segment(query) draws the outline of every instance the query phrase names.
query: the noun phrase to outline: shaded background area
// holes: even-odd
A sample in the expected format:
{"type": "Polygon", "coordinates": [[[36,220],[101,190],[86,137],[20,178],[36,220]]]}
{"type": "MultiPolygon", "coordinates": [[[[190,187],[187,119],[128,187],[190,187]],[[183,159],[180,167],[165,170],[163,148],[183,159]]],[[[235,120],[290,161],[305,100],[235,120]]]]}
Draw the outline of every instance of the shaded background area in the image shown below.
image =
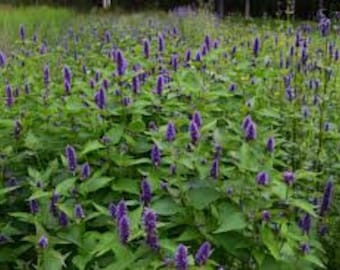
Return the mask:
{"type": "MultiPolygon", "coordinates": [[[[193,4],[196,5],[200,2],[207,2],[209,1],[177,0],[111,0],[113,10],[119,8],[128,11],[134,10],[155,9],[169,10],[177,6],[193,4]]],[[[333,11],[340,10],[340,0],[295,0],[295,16],[304,19],[311,19],[315,15],[315,11],[317,10],[321,2],[327,13],[331,13],[333,11]]],[[[78,9],[89,9],[100,5],[101,0],[1,0],[0,3],[15,5],[42,5],[65,6],[74,7],[78,9]]],[[[285,11],[285,4],[286,0],[250,0],[250,15],[256,17],[263,16],[264,13],[273,17],[277,16],[280,9],[285,11]]],[[[246,0],[222,0],[224,5],[223,12],[226,15],[233,13],[243,14],[245,9],[245,4],[246,0]]],[[[214,0],[215,9],[217,12],[219,0],[214,0]]]]}

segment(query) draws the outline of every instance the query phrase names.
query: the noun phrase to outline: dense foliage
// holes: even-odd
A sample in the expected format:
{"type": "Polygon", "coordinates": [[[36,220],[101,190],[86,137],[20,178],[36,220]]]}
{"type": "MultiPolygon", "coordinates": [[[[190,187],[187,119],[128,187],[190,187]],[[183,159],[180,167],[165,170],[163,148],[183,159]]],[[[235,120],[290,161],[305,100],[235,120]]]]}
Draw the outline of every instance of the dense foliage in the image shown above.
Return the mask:
{"type": "Polygon", "coordinates": [[[287,23],[273,22],[259,26],[230,21],[222,22],[208,14],[178,8],[175,13],[158,16],[135,15],[97,18],[90,15],[82,24],[69,25],[63,35],[49,42],[26,25],[20,26],[18,40],[12,53],[0,52],[0,87],[3,91],[1,108],[0,131],[0,257],[1,269],[147,269],[313,269],[338,267],[335,257],[339,210],[335,207],[339,162],[339,38],[332,23],[320,12],[318,25],[301,25],[295,28],[287,23]]]}

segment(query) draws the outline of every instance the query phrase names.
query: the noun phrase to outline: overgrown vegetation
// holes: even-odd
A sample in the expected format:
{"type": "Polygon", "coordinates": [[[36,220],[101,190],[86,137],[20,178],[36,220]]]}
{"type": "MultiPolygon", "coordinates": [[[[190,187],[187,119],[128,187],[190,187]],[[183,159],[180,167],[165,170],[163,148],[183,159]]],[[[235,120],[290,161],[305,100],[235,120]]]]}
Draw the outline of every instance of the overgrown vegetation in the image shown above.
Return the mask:
{"type": "Polygon", "coordinates": [[[75,21],[72,11],[46,9],[45,15],[35,18],[33,9],[17,18],[15,11],[0,19],[9,36],[16,35],[16,41],[9,51],[0,50],[0,87],[3,91],[0,124],[0,257],[1,269],[175,269],[179,270],[194,269],[340,269],[336,259],[339,217],[338,203],[339,153],[339,38],[334,26],[339,22],[329,20],[320,13],[320,24],[303,24],[295,27],[286,22],[267,20],[259,24],[228,18],[222,22],[206,11],[179,8],[173,13],[144,13],[120,16],[101,16],[91,15],[75,21]]]}

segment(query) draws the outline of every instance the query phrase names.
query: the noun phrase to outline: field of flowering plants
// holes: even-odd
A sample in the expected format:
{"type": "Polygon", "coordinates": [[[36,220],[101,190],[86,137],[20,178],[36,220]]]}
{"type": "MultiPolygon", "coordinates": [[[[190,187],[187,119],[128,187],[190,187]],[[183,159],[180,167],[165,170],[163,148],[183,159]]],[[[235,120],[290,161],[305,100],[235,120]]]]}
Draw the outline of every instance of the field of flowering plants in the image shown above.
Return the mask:
{"type": "Polygon", "coordinates": [[[22,24],[16,29],[17,37],[8,50],[0,49],[0,87],[2,91],[0,109],[0,269],[38,269],[45,270],[72,269],[128,270],[177,269],[283,270],[339,269],[339,241],[340,212],[337,195],[337,183],[340,172],[340,134],[339,25],[336,17],[329,19],[319,12],[317,22],[291,24],[286,21],[247,21],[231,18],[221,21],[207,12],[180,8],[168,14],[92,15],[69,24],[51,39],[44,37],[37,25],[22,24]]]}

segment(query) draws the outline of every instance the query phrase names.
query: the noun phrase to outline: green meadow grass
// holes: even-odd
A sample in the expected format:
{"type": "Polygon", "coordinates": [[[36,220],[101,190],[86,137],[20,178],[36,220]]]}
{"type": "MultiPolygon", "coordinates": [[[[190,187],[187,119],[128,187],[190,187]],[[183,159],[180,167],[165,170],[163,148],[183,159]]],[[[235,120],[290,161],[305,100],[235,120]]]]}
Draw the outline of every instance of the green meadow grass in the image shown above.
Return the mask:
{"type": "Polygon", "coordinates": [[[75,11],[70,9],[46,7],[47,6],[31,7],[24,7],[14,8],[10,6],[0,6],[0,48],[5,51],[9,51],[13,47],[13,43],[18,39],[18,31],[20,24],[24,24],[27,30],[27,33],[31,33],[38,32],[45,39],[52,41],[59,36],[58,34],[74,20],[76,15],[75,11]]]}

